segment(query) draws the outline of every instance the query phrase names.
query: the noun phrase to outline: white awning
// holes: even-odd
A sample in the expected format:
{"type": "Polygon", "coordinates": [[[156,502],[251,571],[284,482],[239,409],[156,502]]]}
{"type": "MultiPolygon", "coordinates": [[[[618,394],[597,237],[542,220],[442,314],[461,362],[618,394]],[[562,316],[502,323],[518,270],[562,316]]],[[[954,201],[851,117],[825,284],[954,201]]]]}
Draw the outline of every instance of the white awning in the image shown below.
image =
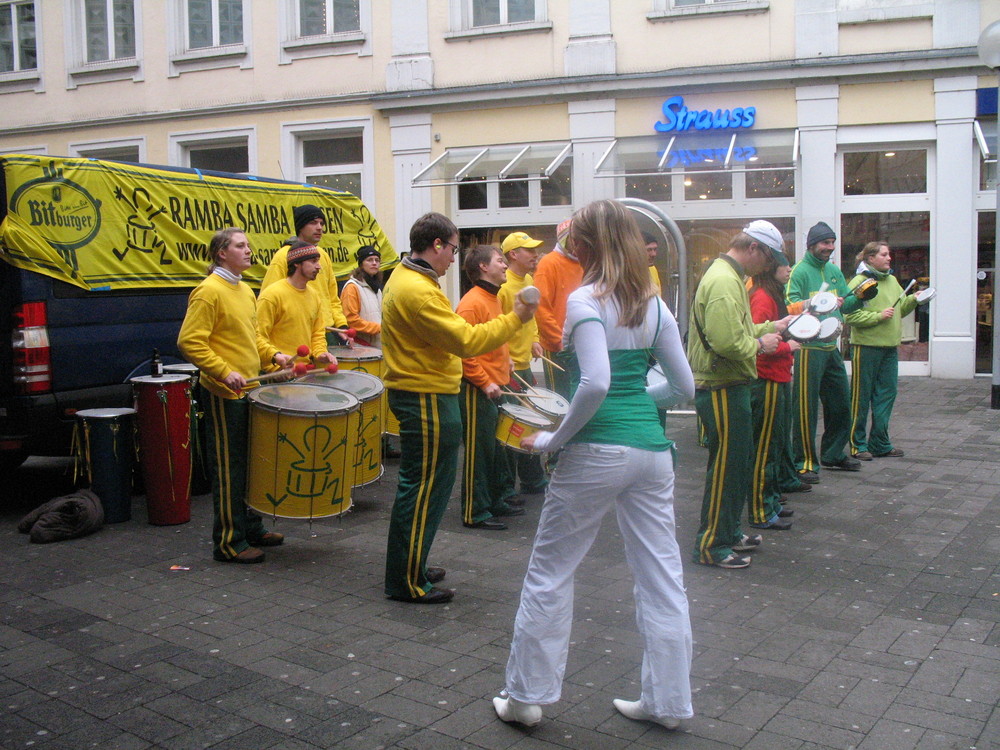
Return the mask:
{"type": "Polygon", "coordinates": [[[998,147],[997,138],[997,121],[992,119],[980,121],[978,119],[974,121],[974,134],[980,150],[982,161],[986,163],[996,163],[998,147]]]}
{"type": "Polygon", "coordinates": [[[572,143],[563,141],[522,144],[509,144],[448,149],[420,172],[412,178],[412,186],[425,187],[436,185],[456,185],[468,180],[491,182],[548,179],[571,153],[572,143]]]}
{"type": "Polygon", "coordinates": [[[742,131],[702,131],[673,135],[655,135],[620,138],[612,143],[595,167],[595,177],[607,177],[656,175],[678,171],[719,172],[740,168],[746,171],[758,171],[796,167],[799,148],[799,134],[797,129],[780,130],[742,131]]]}

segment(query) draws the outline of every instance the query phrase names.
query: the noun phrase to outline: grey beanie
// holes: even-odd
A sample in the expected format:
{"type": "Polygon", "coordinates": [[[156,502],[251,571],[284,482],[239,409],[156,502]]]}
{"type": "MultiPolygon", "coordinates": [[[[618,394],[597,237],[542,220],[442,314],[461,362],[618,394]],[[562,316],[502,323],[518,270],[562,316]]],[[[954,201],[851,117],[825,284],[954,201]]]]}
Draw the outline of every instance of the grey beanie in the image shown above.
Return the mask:
{"type": "Polygon", "coordinates": [[[836,239],[837,235],[829,225],[821,221],[808,230],[806,244],[807,248],[812,246],[822,241],[830,239],[836,239]]]}

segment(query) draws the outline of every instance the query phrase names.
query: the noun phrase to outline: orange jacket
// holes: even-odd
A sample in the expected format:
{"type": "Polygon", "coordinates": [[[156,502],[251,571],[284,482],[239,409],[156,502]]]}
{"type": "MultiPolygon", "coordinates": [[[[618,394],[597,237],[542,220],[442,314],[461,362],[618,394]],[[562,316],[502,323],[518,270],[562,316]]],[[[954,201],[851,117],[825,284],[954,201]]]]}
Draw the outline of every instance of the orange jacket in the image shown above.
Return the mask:
{"type": "Polygon", "coordinates": [[[539,340],[544,349],[550,352],[562,351],[562,337],[568,296],[581,285],[583,277],[583,267],[575,260],[568,257],[560,250],[556,249],[546,254],[538,263],[534,278],[534,283],[541,293],[541,299],[535,315],[539,333],[539,340]]]}

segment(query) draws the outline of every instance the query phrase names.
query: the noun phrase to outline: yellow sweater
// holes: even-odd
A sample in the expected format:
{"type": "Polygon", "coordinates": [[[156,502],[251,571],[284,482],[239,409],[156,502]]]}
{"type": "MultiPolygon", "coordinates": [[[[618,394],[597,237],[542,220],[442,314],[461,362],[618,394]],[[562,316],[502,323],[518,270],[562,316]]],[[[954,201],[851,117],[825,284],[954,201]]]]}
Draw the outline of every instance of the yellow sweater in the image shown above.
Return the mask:
{"type": "Polygon", "coordinates": [[[393,272],[383,291],[382,330],[383,353],[387,368],[384,383],[389,388],[420,393],[458,394],[462,372],[461,358],[474,356],[494,350],[513,336],[522,326],[520,319],[513,313],[503,314],[488,323],[471,325],[453,311],[432,270],[420,268],[407,257],[393,272]]]}
{"type": "MultiPolygon", "coordinates": [[[[320,254],[320,272],[315,280],[307,284],[318,292],[322,306],[324,326],[335,326],[341,328],[347,328],[347,322],[342,309],[338,291],[337,279],[333,272],[333,264],[327,252],[323,248],[317,247],[320,254]]],[[[285,245],[277,251],[268,267],[261,285],[261,291],[278,282],[287,278],[287,256],[289,247],[285,245]]]]}
{"type": "Polygon", "coordinates": [[[186,314],[178,338],[178,347],[186,359],[200,369],[200,383],[210,391],[224,398],[232,399],[239,397],[221,382],[233,370],[246,378],[256,376],[263,366],[269,363],[277,350],[258,334],[256,323],[256,304],[253,292],[245,283],[232,284],[213,273],[198,285],[190,295],[186,314]]]}
{"type": "Polygon", "coordinates": [[[319,296],[317,292],[308,285],[303,289],[297,289],[287,278],[283,282],[272,285],[262,291],[257,301],[257,324],[260,334],[273,346],[283,353],[295,356],[299,346],[305,344],[309,346],[311,355],[315,357],[327,351],[327,346],[319,296]]]}
{"type": "MultiPolygon", "coordinates": [[[[520,331],[508,342],[510,356],[517,370],[527,370],[530,366],[532,344],[539,341],[538,328],[533,317],[529,322],[524,324],[520,331]]],[[[513,302],[518,292],[525,287],[533,284],[533,280],[530,274],[520,277],[508,268],[506,274],[506,282],[501,286],[498,296],[503,312],[511,312],[513,308],[513,302]]]]}

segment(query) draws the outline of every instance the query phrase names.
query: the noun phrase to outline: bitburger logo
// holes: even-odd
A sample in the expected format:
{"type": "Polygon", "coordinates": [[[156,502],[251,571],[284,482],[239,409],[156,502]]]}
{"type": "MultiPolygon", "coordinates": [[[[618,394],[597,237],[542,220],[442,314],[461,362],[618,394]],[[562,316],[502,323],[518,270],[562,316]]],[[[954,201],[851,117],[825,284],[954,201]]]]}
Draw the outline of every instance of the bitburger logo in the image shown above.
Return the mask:
{"type": "Polygon", "coordinates": [[[21,185],[13,194],[10,204],[10,210],[26,220],[63,258],[76,271],[80,270],[75,251],[91,242],[97,234],[101,224],[100,201],[92,196],[84,187],[64,177],[61,169],[44,167],[42,176],[21,185]]]}

